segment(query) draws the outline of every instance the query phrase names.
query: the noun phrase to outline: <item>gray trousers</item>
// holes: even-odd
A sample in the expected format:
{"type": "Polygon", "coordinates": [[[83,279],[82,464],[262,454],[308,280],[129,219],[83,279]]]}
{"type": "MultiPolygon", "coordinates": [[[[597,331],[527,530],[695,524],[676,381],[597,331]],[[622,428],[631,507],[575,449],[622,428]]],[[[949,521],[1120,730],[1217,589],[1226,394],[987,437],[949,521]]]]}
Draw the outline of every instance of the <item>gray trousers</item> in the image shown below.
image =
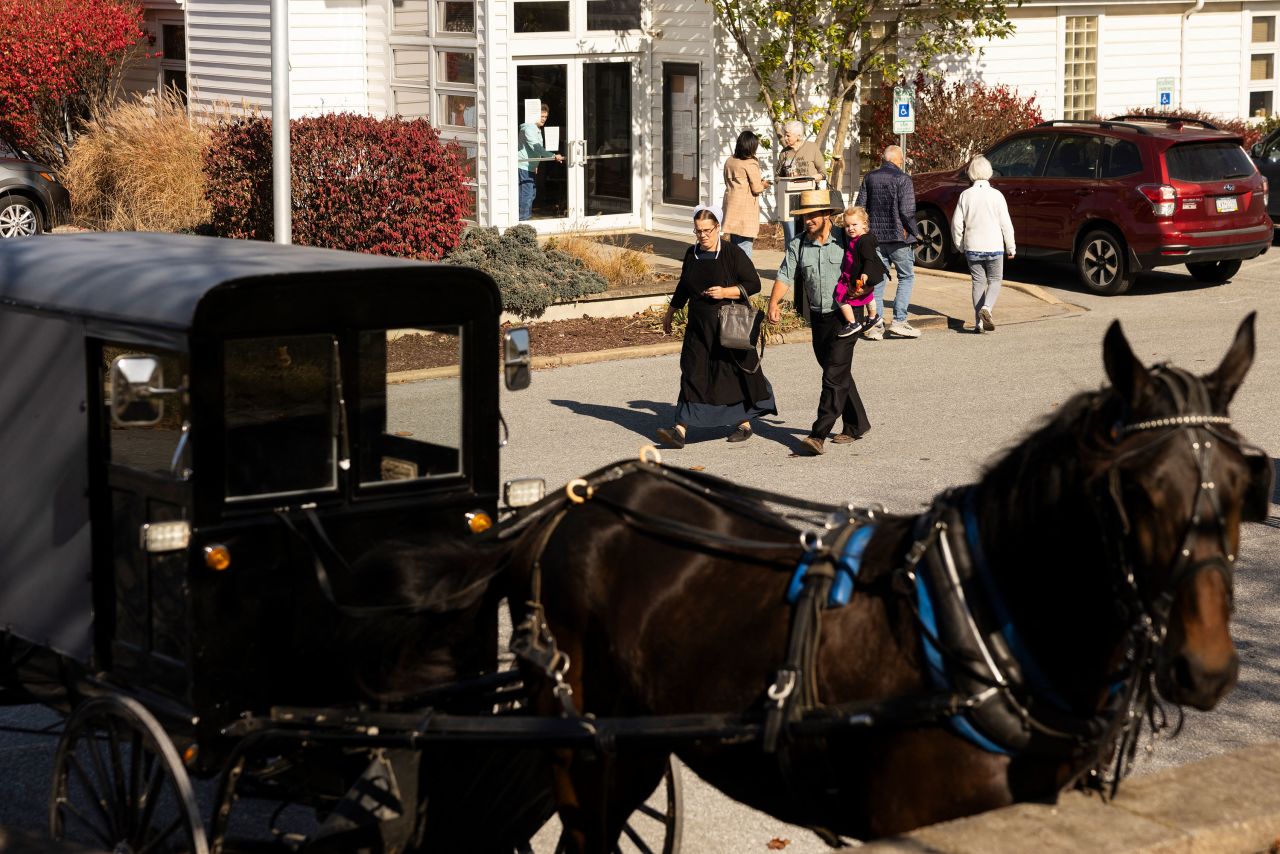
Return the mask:
{"type": "Polygon", "coordinates": [[[966,258],[972,281],[972,300],[976,317],[983,307],[993,311],[1001,289],[1003,269],[1004,255],[999,255],[994,257],[980,258],[966,258]]]}

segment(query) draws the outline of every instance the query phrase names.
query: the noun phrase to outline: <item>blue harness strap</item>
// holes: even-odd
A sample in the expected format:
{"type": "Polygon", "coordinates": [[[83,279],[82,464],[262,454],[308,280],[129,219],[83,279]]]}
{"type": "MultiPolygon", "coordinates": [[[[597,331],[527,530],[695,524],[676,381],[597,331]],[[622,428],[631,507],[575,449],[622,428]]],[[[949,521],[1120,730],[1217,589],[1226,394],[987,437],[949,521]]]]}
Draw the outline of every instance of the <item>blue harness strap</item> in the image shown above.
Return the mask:
{"type": "MultiPolygon", "coordinates": [[[[836,562],[836,571],[826,603],[826,608],[835,608],[844,606],[850,601],[866,547],[875,532],[876,525],[868,524],[857,528],[848,538],[836,562]]],[[[789,584],[786,599],[788,603],[794,605],[803,589],[806,575],[818,553],[812,550],[805,553],[798,564],[789,584]]]]}

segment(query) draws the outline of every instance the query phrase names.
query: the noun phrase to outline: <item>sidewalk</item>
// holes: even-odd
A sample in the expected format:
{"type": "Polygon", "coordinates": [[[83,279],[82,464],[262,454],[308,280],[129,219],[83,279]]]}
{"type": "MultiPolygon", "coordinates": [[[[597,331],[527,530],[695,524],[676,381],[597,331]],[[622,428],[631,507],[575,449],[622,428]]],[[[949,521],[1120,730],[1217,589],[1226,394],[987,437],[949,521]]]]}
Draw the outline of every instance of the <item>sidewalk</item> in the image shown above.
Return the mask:
{"type": "MultiPolygon", "coordinates": [[[[973,315],[970,280],[967,274],[917,268],[907,320],[918,329],[972,329],[973,315]]],[[[1061,301],[1038,286],[1005,280],[995,314],[997,326],[1039,320],[1086,310],[1061,301]]],[[[588,297],[578,302],[553,307],[542,319],[553,320],[586,315],[601,317],[627,316],[664,303],[671,290],[643,288],[588,297]]],[[[626,236],[631,247],[652,247],[654,269],[678,274],[684,254],[691,242],[665,234],[649,232],[626,232],[615,236],[626,236]]],[[[784,253],[777,250],[756,249],[753,260],[762,280],[762,292],[768,295],[784,253]]],[[[885,290],[887,301],[895,293],[896,284],[892,281],[885,290]]],[[[891,314],[891,306],[886,305],[886,314],[891,314]]]]}

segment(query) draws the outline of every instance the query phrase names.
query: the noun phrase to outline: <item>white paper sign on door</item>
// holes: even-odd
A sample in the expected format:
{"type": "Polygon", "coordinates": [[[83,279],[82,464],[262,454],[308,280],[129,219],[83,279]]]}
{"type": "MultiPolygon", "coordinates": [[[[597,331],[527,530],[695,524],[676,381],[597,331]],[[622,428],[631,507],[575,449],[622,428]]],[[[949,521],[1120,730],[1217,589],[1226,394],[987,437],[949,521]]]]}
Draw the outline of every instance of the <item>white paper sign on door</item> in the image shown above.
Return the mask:
{"type": "Polygon", "coordinates": [[[558,151],[560,146],[560,128],[549,126],[543,128],[544,140],[544,145],[548,152],[554,153],[558,151]]]}
{"type": "Polygon", "coordinates": [[[535,124],[539,121],[541,114],[541,102],[539,98],[523,99],[523,113],[524,117],[523,122],[535,124]]]}

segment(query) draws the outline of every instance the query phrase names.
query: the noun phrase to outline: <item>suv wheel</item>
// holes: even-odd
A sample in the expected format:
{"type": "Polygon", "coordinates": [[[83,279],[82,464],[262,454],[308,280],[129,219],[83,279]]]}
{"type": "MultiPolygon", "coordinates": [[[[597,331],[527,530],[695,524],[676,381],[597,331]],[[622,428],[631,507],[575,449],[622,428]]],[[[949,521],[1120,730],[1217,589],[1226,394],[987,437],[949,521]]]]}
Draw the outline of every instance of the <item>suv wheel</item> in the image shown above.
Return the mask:
{"type": "Polygon", "coordinates": [[[42,233],[42,224],[39,211],[31,201],[21,197],[11,196],[0,200],[0,239],[29,236],[42,233]]]}
{"type": "Polygon", "coordinates": [[[1086,234],[1079,244],[1075,260],[1080,281],[1089,291],[1102,295],[1116,295],[1124,293],[1133,283],[1134,275],[1130,267],[1123,242],[1110,231],[1096,230],[1086,234]]]}
{"type": "Polygon", "coordinates": [[[1238,272],[1242,265],[1242,260],[1223,260],[1214,262],[1203,262],[1187,263],[1187,268],[1191,275],[1200,282],[1212,284],[1221,284],[1227,282],[1238,272]]]}
{"type": "Polygon", "coordinates": [[[945,220],[940,213],[930,210],[918,217],[917,228],[919,239],[915,247],[915,264],[928,269],[939,269],[945,267],[951,256],[950,238],[945,220]]]}

